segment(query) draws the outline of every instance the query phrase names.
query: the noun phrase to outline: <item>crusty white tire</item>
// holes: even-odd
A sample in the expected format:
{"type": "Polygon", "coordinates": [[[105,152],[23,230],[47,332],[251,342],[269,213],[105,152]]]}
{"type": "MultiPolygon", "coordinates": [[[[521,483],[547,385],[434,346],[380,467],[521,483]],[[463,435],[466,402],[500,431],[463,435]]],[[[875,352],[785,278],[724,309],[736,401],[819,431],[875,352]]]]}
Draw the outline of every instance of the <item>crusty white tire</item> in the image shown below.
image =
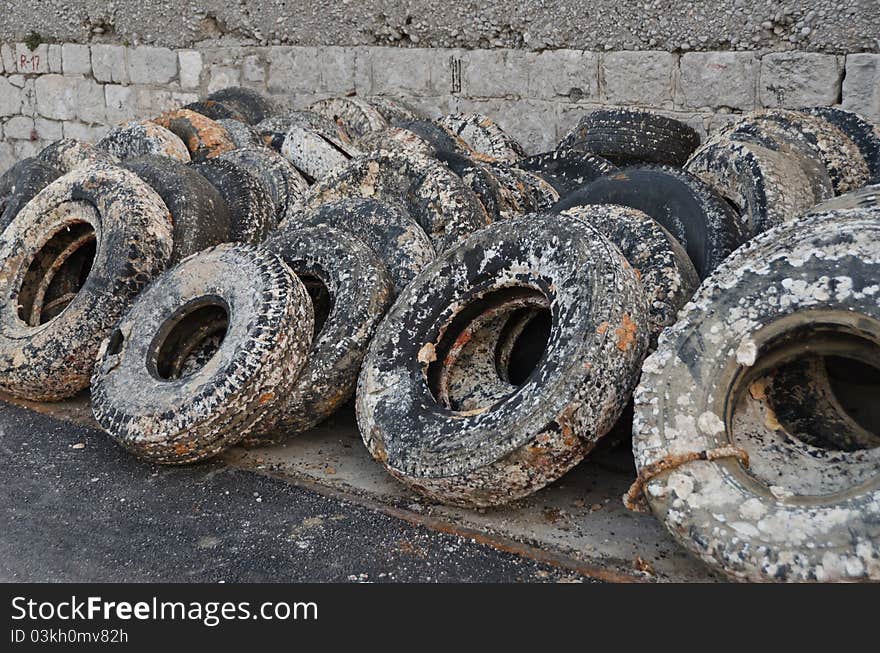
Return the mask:
{"type": "MultiPolygon", "coordinates": [[[[791,362],[819,355],[851,358],[880,370],[880,209],[828,212],[800,218],[763,233],[737,250],[707,278],[674,327],[665,332],[655,353],[646,360],[637,394],[632,446],[638,471],[676,456],[704,453],[702,458],[660,471],[645,485],[645,497],[651,509],[681,543],[701,559],[733,578],[758,581],[880,580],[880,447],[848,450],[816,446],[816,440],[783,423],[783,412],[768,399],[768,378],[791,362]],[[732,456],[711,460],[707,452],[733,446],[746,451],[748,467],[732,456]]],[[[813,404],[796,404],[797,411],[815,411],[813,404]]],[[[877,386],[867,401],[876,401],[877,386]]]]}

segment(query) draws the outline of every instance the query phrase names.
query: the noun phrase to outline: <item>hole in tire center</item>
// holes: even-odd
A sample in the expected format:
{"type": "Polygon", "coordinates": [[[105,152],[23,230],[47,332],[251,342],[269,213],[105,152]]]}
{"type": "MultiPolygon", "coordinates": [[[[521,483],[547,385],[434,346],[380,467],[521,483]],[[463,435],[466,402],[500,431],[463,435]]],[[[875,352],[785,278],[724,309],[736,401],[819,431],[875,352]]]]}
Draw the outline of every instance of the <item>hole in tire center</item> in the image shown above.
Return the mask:
{"type": "Polygon", "coordinates": [[[880,396],[880,324],[862,320],[859,330],[849,324],[799,324],[764,342],[752,366],[743,369],[728,394],[731,408],[727,429],[731,443],[746,450],[751,458],[746,474],[770,489],[779,488],[800,498],[821,497],[851,489],[878,478],[878,455],[880,451],[880,410],[876,397],[880,396]],[[860,328],[870,322],[870,332],[860,328]]]}
{"type": "Polygon", "coordinates": [[[38,250],[29,263],[18,296],[18,315],[21,320],[32,327],[44,324],[61,314],[86,283],[94,261],[97,244],[94,228],[88,223],[80,222],[71,224],[57,232],[38,250]]]}
{"type": "Polygon", "coordinates": [[[298,277],[305,287],[308,294],[312,301],[314,313],[314,322],[313,339],[317,338],[331,312],[333,305],[333,298],[327,286],[317,275],[305,273],[297,273],[298,277]]]}
{"type": "Polygon", "coordinates": [[[823,355],[821,351],[807,352],[784,363],[766,373],[766,403],[774,419],[793,437],[817,448],[832,451],[856,451],[880,446],[880,409],[876,398],[880,395],[880,347],[873,346],[877,350],[873,358],[870,352],[871,346],[854,340],[852,354],[838,353],[823,355]],[[861,349],[867,358],[863,360],[852,358],[861,349]]]}
{"type": "Polygon", "coordinates": [[[831,391],[846,414],[867,431],[877,436],[880,445],[880,367],[865,361],[839,356],[825,356],[824,363],[831,391]]]}
{"type": "Polygon", "coordinates": [[[163,326],[150,349],[154,375],[161,380],[175,380],[189,376],[205,366],[217,352],[224,341],[228,328],[229,316],[226,304],[218,298],[201,298],[191,302],[179,309],[163,326]]]}
{"type": "Polygon", "coordinates": [[[468,303],[451,318],[434,346],[434,359],[424,369],[429,391],[438,403],[453,411],[464,412],[483,410],[513,394],[526,383],[543,358],[549,340],[552,324],[549,302],[543,293],[531,287],[515,287],[492,292],[468,303]]]}
{"type": "Polygon", "coordinates": [[[540,309],[520,309],[511,315],[502,333],[496,348],[496,362],[499,376],[514,386],[522,387],[538,365],[547,347],[552,327],[552,316],[548,308],[540,309]]]}

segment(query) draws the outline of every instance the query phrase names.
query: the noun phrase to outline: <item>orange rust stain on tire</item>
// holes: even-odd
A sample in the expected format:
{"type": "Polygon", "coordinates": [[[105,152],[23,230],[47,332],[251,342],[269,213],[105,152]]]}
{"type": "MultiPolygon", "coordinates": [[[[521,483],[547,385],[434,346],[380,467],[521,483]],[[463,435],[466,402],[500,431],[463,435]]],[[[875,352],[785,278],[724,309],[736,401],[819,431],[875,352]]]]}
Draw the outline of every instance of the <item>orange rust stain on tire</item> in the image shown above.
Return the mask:
{"type": "Polygon", "coordinates": [[[622,351],[626,351],[635,344],[636,338],[637,326],[626,312],[623,316],[622,325],[614,330],[617,337],[617,347],[622,351]]]}

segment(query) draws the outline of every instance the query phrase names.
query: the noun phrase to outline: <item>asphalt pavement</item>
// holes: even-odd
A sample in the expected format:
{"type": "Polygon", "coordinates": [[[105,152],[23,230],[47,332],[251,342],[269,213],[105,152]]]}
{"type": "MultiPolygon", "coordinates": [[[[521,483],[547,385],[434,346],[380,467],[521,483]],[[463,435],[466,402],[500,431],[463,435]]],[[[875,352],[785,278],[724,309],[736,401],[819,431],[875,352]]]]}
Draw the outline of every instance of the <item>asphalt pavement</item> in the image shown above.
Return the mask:
{"type": "Polygon", "coordinates": [[[283,480],[213,462],[183,467],[164,467],[142,463],[114,444],[104,433],[0,402],[0,581],[167,582],[444,582],[581,581],[570,571],[549,566],[460,537],[428,530],[357,504],[302,488],[283,480]]]}

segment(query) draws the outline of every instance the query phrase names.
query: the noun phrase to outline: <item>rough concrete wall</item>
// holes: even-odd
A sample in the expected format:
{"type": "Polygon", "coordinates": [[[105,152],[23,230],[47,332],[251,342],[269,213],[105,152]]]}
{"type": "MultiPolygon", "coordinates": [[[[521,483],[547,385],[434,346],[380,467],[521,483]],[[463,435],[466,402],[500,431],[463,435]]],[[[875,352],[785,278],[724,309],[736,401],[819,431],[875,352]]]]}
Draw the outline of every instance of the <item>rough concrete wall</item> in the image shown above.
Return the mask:
{"type": "Polygon", "coordinates": [[[453,2],[430,0],[251,0],[235,2],[227,0],[115,0],[40,0],[35,3],[0,2],[0,40],[23,40],[33,31],[52,42],[105,40],[121,43],[190,47],[205,40],[228,39],[240,44],[271,45],[390,45],[410,47],[510,48],[525,49],[644,50],[685,51],[794,49],[838,54],[880,50],[880,12],[877,0],[696,0],[688,2],[677,0],[468,0],[453,2]]]}
{"type": "Polygon", "coordinates": [[[3,73],[0,77],[0,170],[62,136],[95,141],[113,124],[134,118],[146,118],[225,86],[244,84],[286,99],[293,107],[303,107],[317,99],[338,95],[385,95],[403,98],[432,117],[455,111],[479,111],[493,117],[532,152],[551,148],[584,112],[606,105],[634,105],[652,108],[684,120],[703,134],[739,113],[761,107],[792,107],[840,104],[880,123],[880,54],[862,53],[843,55],[795,52],[738,52],[586,51],[569,49],[539,52],[510,49],[475,50],[381,47],[220,47],[174,50],[149,46],[129,47],[105,44],[43,44],[31,50],[26,44],[0,45],[3,73]]]}

